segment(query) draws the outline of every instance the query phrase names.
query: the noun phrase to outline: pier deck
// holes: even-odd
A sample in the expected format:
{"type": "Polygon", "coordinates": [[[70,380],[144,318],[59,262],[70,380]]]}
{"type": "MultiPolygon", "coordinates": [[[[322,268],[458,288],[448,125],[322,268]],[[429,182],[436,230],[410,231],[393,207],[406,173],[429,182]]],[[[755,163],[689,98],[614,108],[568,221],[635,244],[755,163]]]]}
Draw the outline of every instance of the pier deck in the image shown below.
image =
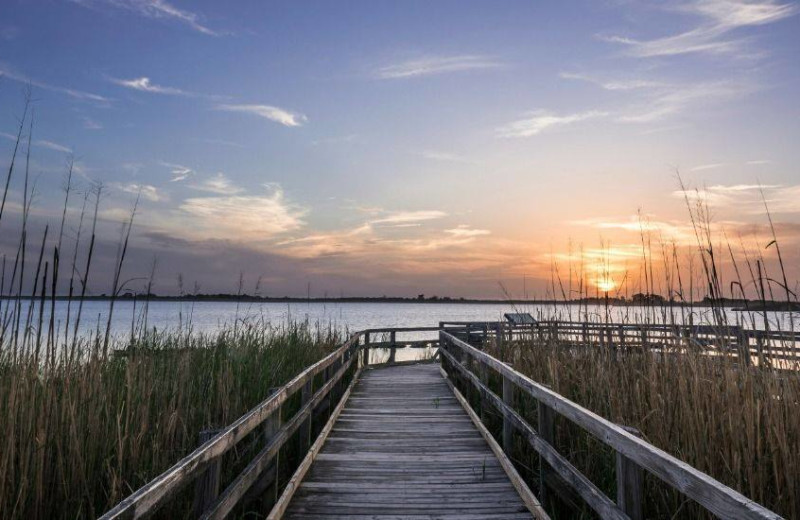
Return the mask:
{"type": "Polygon", "coordinates": [[[442,376],[437,363],[369,369],[364,371],[305,477],[294,494],[284,518],[300,520],[360,518],[381,519],[528,519],[533,518],[500,462],[442,376]]]}

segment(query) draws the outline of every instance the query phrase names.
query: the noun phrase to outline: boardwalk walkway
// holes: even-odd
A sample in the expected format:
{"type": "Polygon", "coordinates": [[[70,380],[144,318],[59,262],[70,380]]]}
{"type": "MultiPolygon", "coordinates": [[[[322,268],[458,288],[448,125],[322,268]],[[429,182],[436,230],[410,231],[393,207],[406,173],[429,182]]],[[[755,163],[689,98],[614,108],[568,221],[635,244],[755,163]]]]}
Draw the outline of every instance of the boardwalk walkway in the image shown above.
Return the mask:
{"type": "Polygon", "coordinates": [[[350,518],[391,520],[398,519],[531,519],[531,514],[495,455],[459,402],[440,373],[439,364],[426,364],[369,369],[363,372],[326,441],[290,502],[284,518],[300,520],[314,519],[333,520],[350,518]]]}

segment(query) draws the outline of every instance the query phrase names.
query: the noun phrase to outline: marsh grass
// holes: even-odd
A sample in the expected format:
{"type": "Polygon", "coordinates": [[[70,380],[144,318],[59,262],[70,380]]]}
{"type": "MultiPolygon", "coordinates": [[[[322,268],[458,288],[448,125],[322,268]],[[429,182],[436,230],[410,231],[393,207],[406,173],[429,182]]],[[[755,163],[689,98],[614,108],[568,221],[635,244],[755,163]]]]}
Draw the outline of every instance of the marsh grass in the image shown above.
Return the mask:
{"type": "Polygon", "coordinates": [[[74,361],[65,353],[45,369],[26,358],[0,360],[0,431],[4,448],[0,457],[0,510],[3,518],[87,518],[97,516],[197,447],[200,430],[224,427],[269,395],[272,388],[282,385],[308,365],[324,356],[340,340],[334,331],[301,324],[276,328],[260,324],[208,335],[179,336],[173,333],[150,335],[123,352],[74,361]]]}
{"type": "MultiPolygon", "coordinates": [[[[569,399],[618,424],[637,429],[645,440],[787,518],[800,518],[800,351],[797,335],[758,340],[757,355],[712,355],[706,350],[665,345],[656,349],[574,344],[548,335],[532,334],[512,342],[494,341],[484,344],[486,351],[512,364],[514,368],[569,399]]],[[[766,199],[762,196],[767,221],[765,237],[730,237],[724,228],[714,224],[710,207],[696,191],[693,197],[678,175],[690,219],[694,245],[679,245],[642,226],[642,256],[637,277],[620,272],[612,298],[605,294],[605,312],[589,312],[589,305],[554,306],[539,312],[538,318],[587,321],[633,323],[702,324],[724,328],[732,325],[769,332],[796,332],[797,314],[768,307],[767,303],[784,302],[788,310],[797,305],[797,289],[793,289],[766,199]],[[630,288],[646,295],[664,295],[662,302],[614,308],[621,296],[630,297],[630,288]],[[725,312],[725,299],[742,301],[742,313],[725,312]],[[711,310],[701,317],[693,306],[701,299],[711,310]]],[[[613,500],[616,495],[615,454],[609,447],[565,419],[556,420],[556,446],[558,450],[613,500]]],[[[646,518],[712,518],[703,508],[650,475],[645,484],[646,518]]],[[[608,258],[600,258],[594,267],[583,264],[551,267],[551,297],[567,300],[577,294],[586,300],[592,281],[589,273],[609,281],[608,258]]],[[[539,485],[539,457],[518,439],[514,459],[532,483],[539,485]]],[[[579,499],[570,505],[559,499],[548,503],[554,518],[594,517],[579,499]]],[[[537,429],[535,400],[520,398],[518,403],[529,423],[537,429]]],[[[500,418],[494,413],[494,432],[499,432],[500,418]]],[[[500,381],[493,382],[496,393],[500,391],[500,381]]],[[[595,293],[595,302],[603,297],[595,293]]]]}
{"type": "MultiPolygon", "coordinates": [[[[199,432],[228,425],[342,341],[339,332],[327,325],[291,322],[277,326],[258,319],[239,317],[216,334],[194,333],[190,311],[173,330],[158,332],[148,327],[146,297],[132,314],[130,335],[111,330],[115,297],[140,281],[149,295],[156,265],[148,281],[126,279],[126,257],[138,201],[121,227],[111,283],[111,297],[106,319],[85,315],[84,300],[91,293],[103,186],[92,183],[78,187],[73,178],[73,159],[66,161],[63,206],[59,205],[60,222],[54,227],[32,218],[37,185],[30,177],[31,146],[34,124],[31,93],[28,89],[5,180],[0,181],[0,233],[17,239],[15,249],[3,251],[0,289],[0,519],[67,519],[96,517],[179,460],[199,445],[199,432]],[[67,294],[65,320],[55,321],[56,299],[67,294]],[[97,320],[89,334],[87,325],[97,320]]],[[[223,473],[240,469],[263,436],[253,434],[225,456],[223,473]]],[[[191,488],[180,494],[176,506],[159,511],[160,518],[182,517],[191,509],[191,488]]],[[[289,417],[300,404],[290,399],[283,407],[289,417]]],[[[286,453],[284,477],[291,474],[292,453],[286,453]]]]}
{"type": "MultiPolygon", "coordinates": [[[[678,355],[620,351],[614,356],[598,348],[570,348],[553,341],[530,340],[494,353],[513,362],[514,368],[571,400],[618,424],[635,428],[641,432],[644,439],[787,518],[800,518],[800,402],[800,376],[797,372],[741,366],[730,358],[713,357],[693,352],[678,355]]],[[[557,422],[557,447],[568,459],[611,497],[616,496],[613,452],[579,428],[563,419],[557,422]]],[[[703,518],[702,509],[684,499],[653,476],[647,478],[647,518],[670,518],[678,510],[677,518],[703,518]]],[[[526,467],[538,468],[538,460],[520,445],[518,456],[526,467]]],[[[529,403],[531,424],[535,425],[535,403],[529,403]]]]}

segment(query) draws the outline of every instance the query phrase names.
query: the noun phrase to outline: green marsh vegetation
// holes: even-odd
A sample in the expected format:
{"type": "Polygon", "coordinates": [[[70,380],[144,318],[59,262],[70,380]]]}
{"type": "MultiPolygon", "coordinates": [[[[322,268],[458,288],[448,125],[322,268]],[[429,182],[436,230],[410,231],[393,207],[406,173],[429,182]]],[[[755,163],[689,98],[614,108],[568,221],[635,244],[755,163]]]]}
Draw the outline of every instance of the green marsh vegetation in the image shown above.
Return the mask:
{"type": "MultiPolygon", "coordinates": [[[[644,439],[785,517],[800,519],[800,350],[788,351],[785,347],[799,347],[792,340],[766,339],[758,345],[759,353],[751,357],[711,355],[702,349],[682,346],[651,349],[621,345],[580,347],[546,336],[532,335],[516,342],[488,344],[489,351],[526,375],[613,422],[637,429],[644,439]]],[[[764,202],[765,223],[760,241],[747,248],[743,238],[733,239],[711,220],[711,212],[702,197],[686,197],[695,243],[682,248],[642,230],[642,261],[635,286],[626,274],[618,274],[617,293],[611,296],[618,298],[631,286],[635,292],[665,295],[661,303],[599,312],[574,306],[553,308],[549,315],[563,314],[558,318],[602,322],[703,323],[712,327],[740,326],[781,333],[796,330],[796,313],[769,310],[768,301],[786,303],[787,310],[797,304],[797,289],[791,285],[771,214],[764,202]],[[747,298],[740,313],[726,312],[720,301],[747,298]],[[705,297],[710,307],[701,317],[690,304],[705,297]]],[[[565,419],[556,420],[556,448],[610,497],[616,497],[615,460],[613,451],[565,419]]],[[[702,508],[651,476],[646,477],[645,513],[647,518],[710,518],[702,508]]],[[[590,278],[585,265],[569,265],[569,276],[559,277],[557,267],[553,267],[552,296],[565,296],[573,289],[583,297],[589,296],[590,278]]],[[[516,459],[533,483],[538,483],[539,458],[518,440],[516,459]]],[[[555,518],[574,518],[577,510],[558,500],[549,503],[555,518]]],[[[608,281],[612,271],[606,256],[591,272],[608,281]]],[[[536,426],[536,402],[524,405],[531,425],[536,426]]],[[[593,518],[585,509],[580,517],[593,518]]]]}
{"type": "MultiPolygon", "coordinates": [[[[65,169],[63,203],[55,226],[34,227],[36,184],[31,175],[31,145],[35,129],[31,99],[28,92],[1,187],[0,234],[17,239],[14,251],[4,251],[0,284],[0,517],[7,519],[56,518],[95,518],[198,446],[200,431],[226,426],[342,341],[338,332],[319,324],[293,323],[276,326],[257,319],[240,319],[216,334],[193,334],[190,315],[174,330],[159,332],[147,327],[147,301],[141,303],[129,334],[116,338],[110,329],[115,299],[110,300],[107,320],[85,315],[84,300],[91,292],[97,242],[98,215],[104,187],[95,184],[81,185],[76,180],[74,165],[70,159],[65,169]],[[66,319],[56,322],[54,311],[58,294],[68,294],[66,319]],[[84,334],[85,322],[98,321],[93,334],[84,334]]],[[[135,205],[123,226],[110,285],[113,297],[131,284],[125,278],[126,253],[137,210],[135,205]]],[[[191,489],[182,505],[191,504],[191,489]]],[[[149,288],[151,280],[138,281],[149,288]]]]}

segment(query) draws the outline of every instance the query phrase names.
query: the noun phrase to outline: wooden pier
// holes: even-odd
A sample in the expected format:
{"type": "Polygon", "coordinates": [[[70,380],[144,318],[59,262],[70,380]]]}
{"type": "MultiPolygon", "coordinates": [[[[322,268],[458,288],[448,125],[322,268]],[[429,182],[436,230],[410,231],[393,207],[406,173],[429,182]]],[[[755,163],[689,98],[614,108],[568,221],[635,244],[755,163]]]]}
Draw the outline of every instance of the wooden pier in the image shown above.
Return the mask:
{"type": "Polygon", "coordinates": [[[532,519],[531,508],[539,518],[546,518],[534,496],[528,492],[522,497],[511,481],[520,478],[505,459],[502,463],[445,380],[438,364],[425,364],[371,369],[363,372],[308,471],[295,489],[290,488],[271,516],[278,519],[286,503],[285,519],[341,520],[355,518],[509,519],[532,519]]]}
{"type": "Polygon", "coordinates": [[[548,518],[547,513],[511,461],[515,447],[534,451],[539,456],[538,479],[537,491],[544,504],[550,493],[580,501],[602,519],[642,520],[645,479],[657,479],[722,519],[781,519],[778,515],[642,439],[628,429],[599,416],[534,381],[481,350],[485,342],[512,342],[527,338],[559,342],[571,348],[640,349],[677,354],[691,348],[749,363],[751,357],[790,360],[800,359],[800,334],[777,335],[731,327],[722,328],[555,322],[514,325],[503,322],[476,323],[442,323],[437,327],[374,329],[358,332],[331,354],[302,372],[242,417],[207,439],[202,445],[102,516],[103,520],[146,518],[175,503],[184,504],[186,491],[194,489],[193,514],[177,513],[181,517],[220,519],[255,510],[258,518],[395,520],[548,518]],[[615,453],[616,496],[608,496],[574,466],[554,445],[556,423],[568,422],[595,438],[615,453]],[[223,460],[234,450],[253,454],[248,464],[220,487],[223,460]],[[396,351],[413,348],[425,353],[424,359],[398,361],[396,351]],[[486,428],[490,415],[501,420],[497,438],[486,428]],[[284,457],[300,452],[288,475],[284,457]],[[535,407],[535,421],[529,422],[531,402],[535,407]],[[387,356],[370,356],[372,349],[378,349],[387,356]],[[404,341],[397,338],[404,334],[415,336],[404,341]]]}

